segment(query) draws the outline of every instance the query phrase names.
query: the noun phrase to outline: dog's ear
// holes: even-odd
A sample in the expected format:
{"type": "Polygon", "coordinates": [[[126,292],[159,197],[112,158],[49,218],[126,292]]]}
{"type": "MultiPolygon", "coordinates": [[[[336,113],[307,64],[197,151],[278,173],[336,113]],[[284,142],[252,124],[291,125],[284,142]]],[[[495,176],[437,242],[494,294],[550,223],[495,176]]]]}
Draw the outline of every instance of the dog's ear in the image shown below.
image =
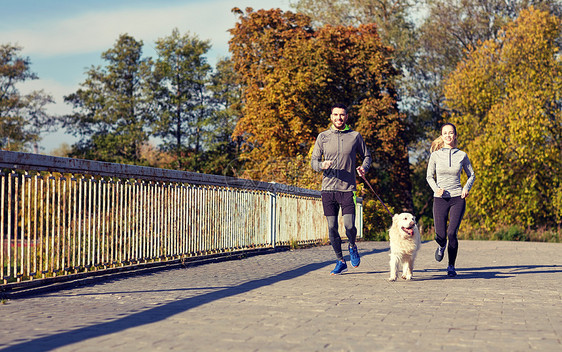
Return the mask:
{"type": "Polygon", "coordinates": [[[397,221],[400,215],[401,214],[394,214],[393,218],[393,222],[397,221]]]}

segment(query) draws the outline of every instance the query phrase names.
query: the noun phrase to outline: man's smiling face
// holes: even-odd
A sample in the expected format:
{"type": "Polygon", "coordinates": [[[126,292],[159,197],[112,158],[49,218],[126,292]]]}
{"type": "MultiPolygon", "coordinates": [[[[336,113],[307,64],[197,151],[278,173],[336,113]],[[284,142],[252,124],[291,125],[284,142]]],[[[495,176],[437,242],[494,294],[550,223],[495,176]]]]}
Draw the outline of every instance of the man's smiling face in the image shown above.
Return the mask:
{"type": "Polygon", "coordinates": [[[340,130],[344,130],[348,117],[345,109],[341,108],[335,108],[332,110],[331,117],[331,121],[336,129],[340,130]]]}

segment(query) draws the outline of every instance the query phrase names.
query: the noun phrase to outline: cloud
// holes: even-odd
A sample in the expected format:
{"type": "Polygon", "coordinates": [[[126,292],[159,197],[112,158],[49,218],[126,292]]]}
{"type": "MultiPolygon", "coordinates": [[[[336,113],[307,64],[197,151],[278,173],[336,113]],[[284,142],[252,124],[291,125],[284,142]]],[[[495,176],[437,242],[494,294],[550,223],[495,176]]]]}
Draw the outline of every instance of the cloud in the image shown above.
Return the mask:
{"type": "MultiPolygon", "coordinates": [[[[36,72],[41,79],[25,82],[17,87],[23,94],[42,89],[48,94],[52,95],[56,102],[46,107],[49,113],[57,115],[69,114],[72,110],[70,105],[64,103],[63,97],[76,91],[86,68],[97,63],[102,52],[113,47],[119,35],[126,33],[144,42],[143,55],[153,56],[152,50],[155,40],[170,35],[175,27],[183,34],[188,32],[192,35],[197,35],[200,40],[209,40],[212,47],[208,54],[209,63],[219,57],[228,55],[228,41],[231,35],[226,31],[235,25],[238,17],[230,12],[233,7],[261,9],[278,8],[286,9],[288,0],[207,0],[190,2],[179,5],[168,5],[164,2],[153,1],[154,8],[146,8],[142,1],[132,9],[95,9],[93,2],[81,6],[77,0],[74,5],[79,8],[87,7],[89,11],[66,13],[62,10],[55,18],[51,16],[37,16],[31,21],[22,20],[15,23],[0,23],[0,44],[10,43],[17,44],[23,48],[21,55],[30,57],[32,62],[32,71],[36,72]],[[36,18],[45,17],[42,21],[36,18]]],[[[46,135],[42,143],[46,149],[56,148],[61,141],[73,141],[71,137],[60,131],[46,135]]]]}
{"type": "Polygon", "coordinates": [[[114,44],[120,34],[126,33],[138,40],[143,40],[145,45],[152,46],[155,39],[169,35],[176,26],[182,33],[189,31],[192,35],[196,35],[202,40],[209,40],[213,43],[227,43],[229,36],[227,29],[234,25],[236,19],[228,5],[230,1],[219,3],[201,3],[179,6],[126,10],[98,11],[85,13],[74,17],[62,20],[37,22],[24,28],[4,33],[1,35],[22,46],[27,54],[38,55],[45,57],[60,55],[77,54],[106,50],[114,44]]]}
{"type": "Polygon", "coordinates": [[[47,111],[51,114],[60,115],[68,114],[72,112],[72,107],[64,102],[64,96],[74,93],[76,90],[76,85],[64,85],[55,80],[49,79],[38,79],[36,80],[26,81],[18,84],[17,87],[21,94],[28,94],[34,91],[38,91],[43,90],[45,94],[51,95],[55,102],[46,106],[47,111]],[[47,89],[44,87],[50,87],[47,89]]]}
{"type": "MultiPolygon", "coordinates": [[[[34,91],[38,91],[42,90],[47,94],[51,95],[55,102],[45,106],[47,113],[52,115],[61,116],[72,113],[72,107],[64,102],[64,96],[68,95],[74,92],[77,88],[73,85],[64,85],[55,80],[47,79],[37,79],[20,83],[17,87],[21,94],[28,94],[34,91]],[[49,87],[47,91],[45,87],[49,87]]],[[[79,139],[66,133],[64,129],[60,128],[55,131],[47,133],[43,132],[41,135],[41,140],[39,141],[39,145],[43,152],[50,152],[55,149],[60,147],[62,142],[71,145],[79,139]]]]}

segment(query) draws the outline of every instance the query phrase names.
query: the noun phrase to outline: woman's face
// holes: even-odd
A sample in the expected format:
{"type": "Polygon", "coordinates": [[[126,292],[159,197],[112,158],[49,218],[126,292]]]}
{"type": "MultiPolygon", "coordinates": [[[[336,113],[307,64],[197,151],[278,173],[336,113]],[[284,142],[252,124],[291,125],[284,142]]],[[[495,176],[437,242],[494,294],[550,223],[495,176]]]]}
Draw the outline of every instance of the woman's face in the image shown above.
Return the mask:
{"type": "Polygon", "coordinates": [[[455,131],[453,126],[449,125],[445,125],[442,129],[442,138],[444,142],[445,146],[450,148],[455,146],[456,142],[456,136],[455,131]]]}

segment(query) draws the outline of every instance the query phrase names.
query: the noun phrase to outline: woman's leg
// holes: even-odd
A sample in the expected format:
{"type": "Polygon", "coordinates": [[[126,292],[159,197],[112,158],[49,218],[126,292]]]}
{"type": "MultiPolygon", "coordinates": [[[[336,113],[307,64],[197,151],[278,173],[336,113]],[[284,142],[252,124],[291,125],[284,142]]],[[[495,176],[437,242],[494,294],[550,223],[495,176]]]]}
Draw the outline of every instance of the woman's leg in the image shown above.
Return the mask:
{"type": "Polygon", "coordinates": [[[448,248],[448,257],[449,265],[455,266],[455,264],[458,251],[458,240],[457,235],[459,227],[465,212],[466,204],[465,199],[459,197],[455,197],[451,199],[451,205],[449,213],[449,225],[447,229],[447,237],[449,241],[448,248]]]}
{"type": "Polygon", "coordinates": [[[435,235],[435,239],[440,247],[444,247],[447,243],[447,222],[449,214],[449,200],[437,197],[434,197],[433,211],[434,221],[435,235]]]}

